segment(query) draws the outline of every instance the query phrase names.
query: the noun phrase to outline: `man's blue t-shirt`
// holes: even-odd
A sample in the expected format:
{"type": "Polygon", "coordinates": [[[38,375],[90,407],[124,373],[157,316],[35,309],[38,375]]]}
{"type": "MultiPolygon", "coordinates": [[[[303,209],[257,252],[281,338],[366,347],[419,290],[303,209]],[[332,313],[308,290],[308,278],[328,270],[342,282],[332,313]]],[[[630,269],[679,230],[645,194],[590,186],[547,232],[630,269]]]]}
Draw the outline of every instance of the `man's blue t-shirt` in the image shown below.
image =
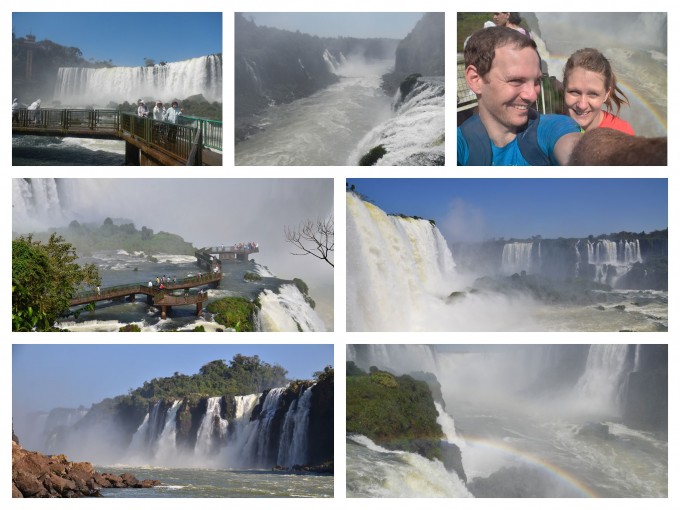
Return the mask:
{"type": "MultiPolygon", "coordinates": [[[[551,114],[539,116],[539,124],[537,130],[537,139],[540,150],[549,157],[551,161],[555,161],[553,154],[555,145],[560,138],[566,134],[581,132],[578,124],[567,115],[551,114]]],[[[522,155],[516,139],[501,148],[497,147],[489,140],[492,151],[492,166],[528,166],[529,164],[522,155]]],[[[457,151],[458,165],[463,166],[467,164],[469,154],[468,145],[461,132],[459,127],[457,133],[457,151]]]]}

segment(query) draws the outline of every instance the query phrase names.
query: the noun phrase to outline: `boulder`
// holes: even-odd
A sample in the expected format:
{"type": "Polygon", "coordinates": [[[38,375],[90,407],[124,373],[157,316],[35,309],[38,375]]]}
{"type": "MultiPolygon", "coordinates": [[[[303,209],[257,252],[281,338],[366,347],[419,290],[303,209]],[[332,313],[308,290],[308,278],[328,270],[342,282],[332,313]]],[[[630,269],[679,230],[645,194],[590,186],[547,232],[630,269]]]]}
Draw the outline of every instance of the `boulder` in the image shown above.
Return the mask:
{"type": "Polygon", "coordinates": [[[12,497],[20,498],[27,497],[91,497],[100,496],[99,489],[114,487],[149,488],[161,483],[157,480],[145,480],[140,482],[134,475],[127,473],[120,475],[100,474],[95,471],[91,463],[87,462],[71,462],[63,455],[46,456],[39,453],[25,450],[19,446],[17,442],[13,440],[12,447],[12,497]]]}

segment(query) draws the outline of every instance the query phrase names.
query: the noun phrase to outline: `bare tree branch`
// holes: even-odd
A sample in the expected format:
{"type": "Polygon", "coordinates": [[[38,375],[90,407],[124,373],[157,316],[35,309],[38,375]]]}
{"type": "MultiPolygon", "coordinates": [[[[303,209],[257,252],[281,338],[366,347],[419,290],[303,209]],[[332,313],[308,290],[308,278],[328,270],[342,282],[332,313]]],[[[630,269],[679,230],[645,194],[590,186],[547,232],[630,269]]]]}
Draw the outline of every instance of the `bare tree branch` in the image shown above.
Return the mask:
{"type": "Polygon", "coordinates": [[[334,267],[333,263],[329,258],[334,249],[334,219],[332,215],[325,220],[316,220],[318,221],[307,220],[301,223],[297,228],[292,228],[287,225],[284,229],[286,239],[303,253],[290,253],[298,256],[311,255],[326,262],[331,266],[334,267]]]}

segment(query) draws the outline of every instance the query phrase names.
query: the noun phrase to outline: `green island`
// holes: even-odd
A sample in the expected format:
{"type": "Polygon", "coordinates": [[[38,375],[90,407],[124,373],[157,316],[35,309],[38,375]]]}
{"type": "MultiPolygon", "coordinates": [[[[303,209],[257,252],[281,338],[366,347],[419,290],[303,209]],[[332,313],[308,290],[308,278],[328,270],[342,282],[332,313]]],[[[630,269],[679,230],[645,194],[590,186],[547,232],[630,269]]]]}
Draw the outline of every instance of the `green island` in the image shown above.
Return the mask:
{"type": "Polygon", "coordinates": [[[347,412],[346,425],[348,434],[362,434],[378,444],[387,448],[415,452],[427,458],[443,460],[443,455],[440,445],[443,435],[441,427],[437,422],[437,413],[431,391],[427,383],[419,381],[408,375],[396,376],[371,366],[370,373],[365,373],[350,361],[347,365],[347,412]]]}

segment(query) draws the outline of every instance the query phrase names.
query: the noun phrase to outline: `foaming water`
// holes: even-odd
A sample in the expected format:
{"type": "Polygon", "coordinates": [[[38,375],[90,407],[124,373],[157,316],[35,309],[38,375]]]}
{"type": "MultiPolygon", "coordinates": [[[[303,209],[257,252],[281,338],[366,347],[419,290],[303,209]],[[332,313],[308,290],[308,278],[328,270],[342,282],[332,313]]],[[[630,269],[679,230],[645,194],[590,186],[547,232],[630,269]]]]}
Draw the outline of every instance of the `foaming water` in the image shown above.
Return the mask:
{"type": "Polygon", "coordinates": [[[390,100],[380,88],[380,77],[390,69],[391,61],[380,61],[376,64],[357,66],[353,61],[341,66],[337,70],[340,81],[308,97],[285,104],[269,107],[255,123],[265,129],[235,146],[235,160],[237,165],[345,165],[349,155],[366,133],[378,122],[390,117],[390,100]]]}
{"type": "Polygon", "coordinates": [[[347,497],[467,497],[471,496],[458,476],[447,471],[442,463],[436,460],[432,461],[413,453],[400,451],[390,451],[380,447],[364,436],[349,436],[347,440],[347,497]]]}
{"type": "Polygon", "coordinates": [[[35,165],[40,166],[123,166],[125,161],[125,142],[117,140],[101,140],[66,137],[62,138],[42,136],[20,135],[13,135],[12,140],[12,165],[17,166],[35,165]]]}
{"type": "Polygon", "coordinates": [[[395,115],[371,130],[361,141],[346,163],[350,165],[356,164],[363,155],[378,145],[382,145],[386,151],[385,155],[376,162],[376,166],[405,165],[444,165],[445,109],[445,87],[443,78],[421,78],[414,88],[398,106],[395,115]]]}

